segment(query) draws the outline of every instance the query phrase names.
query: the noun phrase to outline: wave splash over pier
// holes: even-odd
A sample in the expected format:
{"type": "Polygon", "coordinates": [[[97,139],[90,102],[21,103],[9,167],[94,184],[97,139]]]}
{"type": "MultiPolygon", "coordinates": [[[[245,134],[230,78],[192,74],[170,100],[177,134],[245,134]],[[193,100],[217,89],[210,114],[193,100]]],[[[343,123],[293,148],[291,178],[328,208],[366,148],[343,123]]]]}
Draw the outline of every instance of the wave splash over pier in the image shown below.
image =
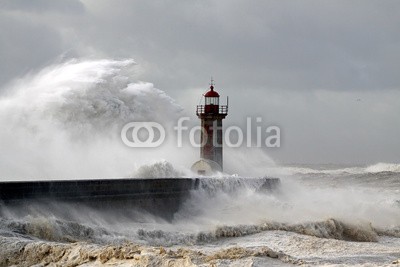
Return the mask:
{"type": "Polygon", "coordinates": [[[167,143],[156,151],[140,150],[134,152],[123,144],[120,137],[121,129],[126,123],[134,121],[152,121],[163,122],[165,128],[181,114],[181,108],[164,92],[155,88],[152,83],[138,81],[131,77],[135,64],[133,60],[94,60],[90,61],[80,60],[71,60],[61,64],[49,66],[36,74],[32,74],[15,81],[6,88],[0,99],[0,123],[5,126],[0,129],[0,144],[3,152],[0,157],[0,176],[4,179],[64,179],[122,177],[134,175],[135,171],[143,164],[149,164],[165,159],[172,163],[178,163],[171,155],[172,146],[167,143]]]}

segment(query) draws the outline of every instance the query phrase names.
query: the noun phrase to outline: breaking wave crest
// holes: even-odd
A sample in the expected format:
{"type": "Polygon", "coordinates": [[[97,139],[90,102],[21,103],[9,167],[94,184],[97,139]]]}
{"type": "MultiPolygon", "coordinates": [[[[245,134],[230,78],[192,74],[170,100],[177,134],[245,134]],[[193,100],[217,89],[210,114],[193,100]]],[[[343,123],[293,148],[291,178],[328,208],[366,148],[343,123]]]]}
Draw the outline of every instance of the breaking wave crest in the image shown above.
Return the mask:
{"type": "Polygon", "coordinates": [[[265,222],[261,224],[255,225],[218,226],[212,231],[204,231],[193,234],[187,234],[180,232],[168,232],[160,230],[150,230],[140,229],[138,232],[138,237],[154,245],[173,245],[184,244],[188,245],[208,243],[224,238],[235,238],[267,231],[285,231],[322,238],[335,239],[339,240],[363,242],[376,242],[378,239],[378,234],[383,232],[377,231],[370,225],[354,225],[346,223],[333,219],[329,219],[324,221],[312,222],[297,224],[291,224],[275,222],[265,222]]]}
{"type": "Polygon", "coordinates": [[[19,238],[30,239],[43,240],[57,242],[76,242],[80,241],[95,242],[101,242],[106,237],[110,237],[114,236],[104,228],[90,226],[76,222],[53,218],[27,216],[27,217],[18,220],[14,219],[13,220],[1,219],[0,224],[1,231],[0,236],[21,237],[19,238]]]}
{"type": "Polygon", "coordinates": [[[263,231],[278,230],[298,233],[317,237],[350,241],[369,242],[377,242],[377,234],[370,225],[354,225],[346,223],[333,219],[329,219],[324,221],[295,224],[291,225],[291,224],[268,222],[259,225],[245,226],[222,227],[218,228],[216,232],[218,237],[234,237],[257,233],[263,231]]]}
{"type": "Polygon", "coordinates": [[[179,170],[175,168],[172,164],[164,160],[155,163],[143,165],[138,168],[135,173],[132,174],[131,177],[136,178],[155,178],[159,177],[168,178],[177,178],[191,175],[192,174],[187,171],[189,170],[179,170]]]}
{"type": "Polygon", "coordinates": [[[371,173],[390,172],[400,173],[400,164],[386,163],[377,163],[379,164],[371,165],[365,168],[365,171],[371,173]]]}
{"type": "Polygon", "coordinates": [[[347,174],[351,175],[356,174],[378,174],[387,172],[388,173],[400,173],[400,164],[392,163],[377,163],[377,164],[366,166],[368,167],[354,167],[338,168],[334,166],[322,169],[320,169],[309,167],[287,167],[289,166],[278,167],[274,170],[275,167],[271,168],[270,172],[271,171],[274,173],[288,175],[297,175],[295,174],[304,175],[308,174],[311,175],[334,175],[347,174]]]}

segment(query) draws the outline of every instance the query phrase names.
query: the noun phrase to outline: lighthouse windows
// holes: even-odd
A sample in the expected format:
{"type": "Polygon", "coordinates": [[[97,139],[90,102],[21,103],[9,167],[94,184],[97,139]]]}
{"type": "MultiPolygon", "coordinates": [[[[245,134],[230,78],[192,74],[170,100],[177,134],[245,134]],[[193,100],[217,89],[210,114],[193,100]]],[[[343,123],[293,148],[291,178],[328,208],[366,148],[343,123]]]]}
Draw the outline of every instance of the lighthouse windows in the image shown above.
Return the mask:
{"type": "Polygon", "coordinates": [[[219,97],[205,97],[205,105],[219,105],[219,97]]]}

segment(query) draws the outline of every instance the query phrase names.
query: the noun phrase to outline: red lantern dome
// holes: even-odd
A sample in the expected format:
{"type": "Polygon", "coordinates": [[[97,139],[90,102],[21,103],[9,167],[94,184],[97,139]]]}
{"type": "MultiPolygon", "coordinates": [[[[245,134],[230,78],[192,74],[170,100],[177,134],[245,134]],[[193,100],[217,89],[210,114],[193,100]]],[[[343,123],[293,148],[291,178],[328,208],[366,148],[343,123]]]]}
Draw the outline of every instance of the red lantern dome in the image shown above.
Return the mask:
{"type": "Polygon", "coordinates": [[[219,97],[220,95],[215,91],[214,90],[214,86],[212,85],[211,84],[210,89],[207,93],[206,92],[204,96],[207,97],[219,97]]]}

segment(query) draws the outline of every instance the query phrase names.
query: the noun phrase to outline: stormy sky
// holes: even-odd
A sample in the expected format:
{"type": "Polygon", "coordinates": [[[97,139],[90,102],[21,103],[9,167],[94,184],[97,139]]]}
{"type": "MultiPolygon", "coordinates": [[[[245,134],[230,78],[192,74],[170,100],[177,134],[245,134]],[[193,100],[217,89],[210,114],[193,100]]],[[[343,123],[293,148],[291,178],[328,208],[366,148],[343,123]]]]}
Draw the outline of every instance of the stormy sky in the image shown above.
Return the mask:
{"type": "Polygon", "coordinates": [[[133,58],[139,64],[134,68],[137,79],[151,82],[171,96],[192,116],[201,94],[207,89],[210,77],[214,77],[217,89],[223,96],[230,95],[230,113],[225,123],[244,125],[248,116],[262,116],[262,126],[278,125],[282,132],[281,148],[264,148],[275,161],[283,163],[332,163],[367,164],[379,162],[400,162],[400,2],[387,0],[289,1],[282,0],[272,1],[204,0],[200,1],[174,0],[137,1],[119,0],[107,1],[97,0],[67,1],[39,0],[0,0],[0,88],[6,88],[11,81],[49,65],[70,58],[133,58]]]}

